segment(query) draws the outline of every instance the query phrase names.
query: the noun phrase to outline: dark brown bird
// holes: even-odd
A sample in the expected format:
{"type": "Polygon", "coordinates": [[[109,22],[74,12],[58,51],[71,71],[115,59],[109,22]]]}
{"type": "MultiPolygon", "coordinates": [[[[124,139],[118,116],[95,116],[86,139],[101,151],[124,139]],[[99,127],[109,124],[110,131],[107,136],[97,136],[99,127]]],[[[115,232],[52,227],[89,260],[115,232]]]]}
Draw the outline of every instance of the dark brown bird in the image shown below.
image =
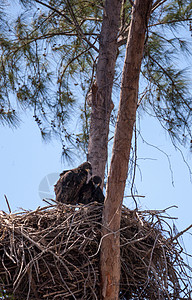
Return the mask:
{"type": "Polygon", "coordinates": [[[75,169],[64,171],[60,174],[60,178],[57,182],[54,187],[54,189],[56,196],[56,201],[68,204],[72,204],[74,205],[78,202],[79,192],[82,187],[86,182],[87,180],[88,174],[91,174],[92,168],[90,162],[85,162],[75,169]]]}
{"type": "Polygon", "coordinates": [[[102,180],[100,176],[92,176],[87,184],[85,183],[80,190],[79,194],[79,198],[78,203],[86,204],[96,201],[100,203],[104,203],[104,196],[102,191],[100,187],[102,180]]]}

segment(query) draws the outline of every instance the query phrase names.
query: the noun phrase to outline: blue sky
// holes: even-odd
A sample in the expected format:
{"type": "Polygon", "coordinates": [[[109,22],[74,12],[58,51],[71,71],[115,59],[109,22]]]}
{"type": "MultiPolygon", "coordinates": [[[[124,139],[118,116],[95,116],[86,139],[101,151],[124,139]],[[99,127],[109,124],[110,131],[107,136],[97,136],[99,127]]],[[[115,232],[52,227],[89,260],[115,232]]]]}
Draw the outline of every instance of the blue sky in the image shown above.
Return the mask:
{"type": "MultiPolygon", "coordinates": [[[[45,204],[39,194],[39,186],[43,179],[53,173],[56,179],[62,170],[74,167],[85,160],[85,156],[80,155],[69,164],[66,162],[62,163],[61,156],[61,147],[60,143],[54,140],[49,143],[43,143],[38,127],[33,121],[31,115],[23,116],[23,122],[19,128],[13,130],[7,127],[0,127],[0,164],[1,168],[0,177],[1,181],[0,190],[0,209],[7,211],[7,206],[4,199],[4,194],[6,194],[13,212],[20,207],[27,209],[34,209],[45,204]]],[[[136,183],[139,194],[145,196],[145,198],[140,198],[139,205],[141,209],[163,209],[172,205],[177,205],[179,209],[171,209],[170,214],[179,218],[176,224],[180,230],[192,223],[191,213],[192,209],[192,185],[188,168],[184,162],[180,153],[174,149],[167,135],[156,121],[148,117],[141,119],[142,135],[147,142],[158,147],[168,155],[170,159],[173,174],[174,186],[172,184],[172,177],[167,156],[160,151],[138,140],[138,162],[141,172],[137,169],[136,183]]],[[[192,155],[188,149],[182,149],[188,164],[192,166],[192,155]]],[[[134,208],[131,198],[125,198],[125,204],[134,208]]]]}

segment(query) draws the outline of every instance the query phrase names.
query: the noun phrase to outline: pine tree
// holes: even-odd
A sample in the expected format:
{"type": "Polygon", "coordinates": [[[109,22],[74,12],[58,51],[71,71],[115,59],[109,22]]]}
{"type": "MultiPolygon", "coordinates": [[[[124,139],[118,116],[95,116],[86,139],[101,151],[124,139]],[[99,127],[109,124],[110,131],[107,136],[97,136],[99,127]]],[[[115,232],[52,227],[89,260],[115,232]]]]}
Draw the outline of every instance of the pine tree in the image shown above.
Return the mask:
{"type": "Polygon", "coordinates": [[[130,157],[132,135],[137,113],[144,111],[154,115],[169,134],[173,143],[190,144],[192,139],[191,129],[192,103],[186,73],[182,68],[182,64],[178,63],[183,55],[191,55],[189,45],[185,38],[191,29],[192,11],[191,1],[182,0],[138,0],[132,1],[106,0],[104,4],[100,1],[57,1],[23,0],[24,10],[17,20],[6,24],[7,30],[1,32],[1,51],[0,107],[13,116],[15,112],[14,103],[9,98],[15,95],[17,102],[24,109],[32,109],[34,116],[43,136],[58,135],[62,141],[64,154],[68,154],[66,145],[81,146],[88,152],[88,156],[93,166],[94,174],[99,174],[103,179],[107,158],[107,146],[109,137],[110,119],[113,105],[120,107],[116,119],[116,127],[111,165],[107,183],[106,196],[103,215],[104,231],[108,238],[103,238],[101,250],[102,299],[118,299],[118,284],[120,275],[119,242],[119,230],[121,214],[121,208],[130,157]],[[83,123],[81,132],[75,133],[69,130],[69,118],[75,106],[81,102],[76,99],[81,92],[84,97],[85,101],[81,106],[80,112],[83,123]],[[119,96],[120,102],[112,101],[112,91],[120,92],[119,96]]]}
{"type": "MultiPolygon", "coordinates": [[[[21,2],[23,12],[14,19],[9,21],[4,18],[1,28],[1,36],[0,51],[1,55],[0,102],[1,110],[0,117],[3,124],[17,125],[20,117],[18,106],[23,110],[30,109],[40,129],[43,138],[49,138],[56,135],[61,140],[64,154],[70,154],[69,149],[73,150],[78,146],[86,152],[88,151],[88,140],[96,139],[101,141],[101,134],[104,135],[102,144],[100,148],[105,150],[97,149],[97,154],[92,151],[96,149],[95,142],[89,144],[89,156],[98,172],[103,178],[107,156],[107,143],[111,112],[113,105],[111,98],[112,87],[118,91],[122,70],[124,50],[129,30],[131,10],[131,2],[123,0],[119,19],[116,48],[113,49],[114,55],[108,53],[110,61],[114,61],[113,71],[107,66],[108,75],[101,74],[99,67],[102,55],[102,43],[108,41],[102,35],[102,29],[106,19],[103,15],[103,3],[99,1],[61,1],[57,2],[53,1],[26,0],[21,2]],[[91,113],[95,110],[90,93],[99,88],[104,102],[103,107],[107,107],[106,128],[98,130],[89,136],[89,117],[95,115],[91,113]],[[81,125],[75,133],[69,130],[69,118],[72,116],[81,120],[81,125]],[[106,89],[107,79],[111,81],[109,90],[106,89]],[[91,98],[91,108],[87,103],[91,98]],[[100,166],[95,162],[102,161],[100,166]],[[105,91],[110,95],[102,95],[105,91]],[[104,81],[98,81],[102,76],[104,81]]],[[[189,44],[185,39],[191,27],[191,1],[167,1],[155,1],[146,36],[145,46],[140,77],[139,100],[139,112],[143,110],[155,114],[161,124],[169,133],[173,142],[178,141],[183,144],[191,140],[191,122],[190,117],[191,103],[187,83],[187,78],[182,66],[177,66],[176,63],[182,53],[190,56],[189,44]]],[[[8,0],[2,10],[8,11],[10,2],[8,0]]],[[[114,101],[116,110],[119,102],[114,101]]],[[[109,42],[109,50],[114,47],[109,42]]],[[[91,120],[91,129],[94,122],[91,120]]]]}

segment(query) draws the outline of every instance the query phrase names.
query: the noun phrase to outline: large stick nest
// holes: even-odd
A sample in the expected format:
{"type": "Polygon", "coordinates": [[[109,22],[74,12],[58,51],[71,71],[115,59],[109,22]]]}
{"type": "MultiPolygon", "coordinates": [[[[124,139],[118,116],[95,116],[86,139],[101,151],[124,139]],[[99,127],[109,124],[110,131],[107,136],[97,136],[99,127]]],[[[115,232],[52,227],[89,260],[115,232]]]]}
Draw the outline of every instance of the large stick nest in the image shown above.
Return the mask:
{"type": "MultiPolygon", "coordinates": [[[[75,207],[66,205],[52,206],[40,208],[34,211],[25,211],[13,214],[0,213],[0,286],[2,299],[89,299],[101,299],[100,294],[99,256],[101,243],[101,227],[102,205],[92,203],[86,206],[75,207]]],[[[171,229],[160,213],[147,211],[141,212],[135,212],[123,207],[120,233],[121,237],[121,268],[120,299],[184,299],[190,299],[191,291],[190,279],[187,274],[185,264],[181,256],[182,250],[177,240],[173,238],[171,229]]]]}

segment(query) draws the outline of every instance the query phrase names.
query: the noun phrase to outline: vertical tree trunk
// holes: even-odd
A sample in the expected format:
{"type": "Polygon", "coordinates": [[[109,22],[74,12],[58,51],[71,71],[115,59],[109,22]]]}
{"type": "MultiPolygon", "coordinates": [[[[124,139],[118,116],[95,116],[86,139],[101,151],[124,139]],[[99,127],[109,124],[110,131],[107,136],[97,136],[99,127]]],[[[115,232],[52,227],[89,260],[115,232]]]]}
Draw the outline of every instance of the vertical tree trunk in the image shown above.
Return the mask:
{"type": "Polygon", "coordinates": [[[92,87],[91,108],[90,132],[88,150],[88,160],[91,162],[93,170],[93,174],[99,175],[103,180],[105,171],[105,167],[107,159],[107,151],[110,115],[113,107],[113,103],[111,99],[112,89],[115,71],[115,66],[117,55],[117,39],[120,23],[120,13],[122,0],[106,0],[104,11],[103,22],[100,37],[99,54],[96,72],[96,81],[92,87]]]}
{"type": "Polygon", "coordinates": [[[152,0],[135,0],[132,9],[132,16],[126,49],[126,53],[122,77],[120,100],[118,115],[116,126],[112,157],[110,169],[108,177],[106,197],[103,214],[103,236],[104,236],[101,247],[101,261],[102,300],[115,300],[119,299],[120,265],[120,232],[119,234],[121,215],[121,209],[127,175],[133,129],[136,117],[137,99],[139,79],[145,39],[145,34],[151,10],[152,0]]]}

